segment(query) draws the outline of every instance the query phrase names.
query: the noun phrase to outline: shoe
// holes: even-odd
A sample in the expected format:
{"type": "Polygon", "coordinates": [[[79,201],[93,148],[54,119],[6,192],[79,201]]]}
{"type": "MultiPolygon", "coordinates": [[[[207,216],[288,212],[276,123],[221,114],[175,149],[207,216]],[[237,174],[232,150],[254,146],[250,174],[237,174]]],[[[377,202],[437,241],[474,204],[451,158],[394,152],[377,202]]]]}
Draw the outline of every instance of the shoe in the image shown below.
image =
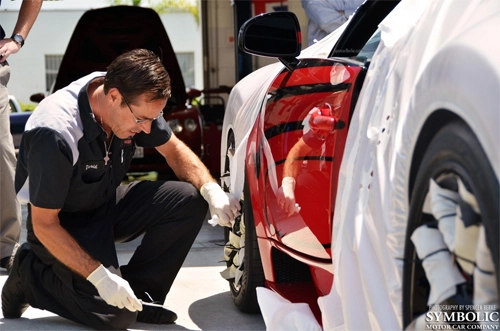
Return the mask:
{"type": "Polygon", "coordinates": [[[6,256],[8,257],[5,257],[1,259],[0,260],[0,267],[6,269],[7,269],[8,272],[10,272],[8,266],[10,260],[10,256],[6,256]]]}
{"type": "Polygon", "coordinates": [[[2,300],[2,309],[4,318],[19,318],[26,310],[29,306],[21,286],[21,279],[19,273],[19,267],[21,262],[30,250],[28,243],[20,245],[14,256],[11,270],[2,290],[1,298],[2,300]]]}
{"type": "Polygon", "coordinates": [[[137,319],[138,322],[153,324],[169,324],[174,323],[177,319],[177,314],[165,308],[155,307],[143,305],[143,310],[138,312],[137,319]]]}
{"type": "Polygon", "coordinates": [[[11,256],[3,257],[5,258],[0,259],[0,267],[6,269],[9,274],[12,268],[13,260],[18,248],[20,247],[19,243],[16,243],[13,249],[11,256]]]}

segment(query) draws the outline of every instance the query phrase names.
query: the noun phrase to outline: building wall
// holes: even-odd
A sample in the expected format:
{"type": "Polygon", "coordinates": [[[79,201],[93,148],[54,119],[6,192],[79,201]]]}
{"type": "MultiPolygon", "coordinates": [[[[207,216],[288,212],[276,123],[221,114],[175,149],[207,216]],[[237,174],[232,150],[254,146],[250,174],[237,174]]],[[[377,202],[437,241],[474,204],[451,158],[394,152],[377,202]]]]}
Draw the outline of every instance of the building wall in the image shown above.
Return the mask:
{"type": "Polygon", "coordinates": [[[201,23],[197,24],[195,18],[189,13],[169,13],[167,14],[161,14],[160,17],[164,25],[175,52],[194,52],[194,58],[195,88],[199,89],[203,89],[203,60],[201,23]]]}
{"type": "MultiPolygon", "coordinates": [[[[45,54],[52,55],[63,55],[75,26],[83,11],[61,11],[53,12],[41,11],[21,50],[8,58],[11,69],[11,77],[8,85],[9,93],[15,95],[19,102],[26,103],[30,103],[29,98],[31,94],[45,92],[45,54]]],[[[18,15],[16,11],[0,12],[0,21],[8,37],[12,32],[18,15]]]]}
{"type": "MultiPolygon", "coordinates": [[[[8,60],[11,67],[11,78],[8,86],[10,94],[14,94],[21,103],[31,103],[30,96],[35,93],[45,92],[45,55],[63,55],[71,37],[73,30],[84,11],[80,9],[74,10],[45,10],[43,7],[22,49],[8,60]]],[[[201,37],[201,25],[197,25],[193,15],[186,13],[170,13],[160,15],[172,43],[175,52],[194,52],[195,61],[195,88],[203,89],[203,67],[201,37]]],[[[0,21],[7,35],[11,34],[19,13],[15,10],[5,10],[0,10],[0,21]]]]}

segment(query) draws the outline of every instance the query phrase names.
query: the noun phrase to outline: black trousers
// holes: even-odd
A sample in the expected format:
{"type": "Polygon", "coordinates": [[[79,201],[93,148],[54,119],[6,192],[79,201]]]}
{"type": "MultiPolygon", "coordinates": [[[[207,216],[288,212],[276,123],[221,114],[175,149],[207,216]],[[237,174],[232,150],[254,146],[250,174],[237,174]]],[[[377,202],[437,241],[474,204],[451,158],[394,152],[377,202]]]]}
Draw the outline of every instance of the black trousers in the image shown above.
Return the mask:
{"type": "MultiPolygon", "coordinates": [[[[61,223],[88,252],[107,267],[117,265],[115,242],[128,242],[143,234],[143,238],[127,265],[120,266],[122,277],[127,280],[138,298],[149,301],[146,292],[156,301],[163,303],[205,219],[208,206],[197,190],[191,184],[175,181],[161,182],[141,181],[117,188],[117,204],[104,206],[98,211],[76,215],[72,218],[65,214],[61,223]]],[[[100,298],[95,287],[84,278],[72,272],[53,257],[38,240],[33,232],[31,221],[28,219],[28,240],[31,250],[22,261],[19,268],[23,290],[30,305],[35,308],[44,309],[81,324],[97,329],[125,329],[136,320],[137,313],[108,305],[100,298]]]]}

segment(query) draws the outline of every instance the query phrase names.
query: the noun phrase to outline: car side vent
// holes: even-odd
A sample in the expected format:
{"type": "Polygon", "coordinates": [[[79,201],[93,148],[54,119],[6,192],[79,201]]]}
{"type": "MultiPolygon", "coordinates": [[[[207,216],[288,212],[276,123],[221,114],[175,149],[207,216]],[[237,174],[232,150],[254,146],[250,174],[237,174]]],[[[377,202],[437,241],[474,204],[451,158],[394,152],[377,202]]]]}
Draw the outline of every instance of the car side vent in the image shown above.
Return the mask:
{"type": "Polygon", "coordinates": [[[294,259],[275,248],[273,248],[272,253],[272,259],[274,267],[276,283],[307,282],[313,281],[312,280],[309,267],[305,264],[294,259]]]}

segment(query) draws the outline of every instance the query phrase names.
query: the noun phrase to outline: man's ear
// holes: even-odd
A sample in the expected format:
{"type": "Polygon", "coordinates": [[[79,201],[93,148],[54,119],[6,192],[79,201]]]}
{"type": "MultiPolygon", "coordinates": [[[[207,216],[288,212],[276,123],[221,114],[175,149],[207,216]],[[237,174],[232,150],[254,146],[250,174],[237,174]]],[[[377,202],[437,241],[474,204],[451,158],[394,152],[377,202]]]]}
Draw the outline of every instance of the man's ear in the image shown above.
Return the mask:
{"type": "Polygon", "coordinates": [[[117,101],[121,103],[122,97],[118,89],[116,88],[110,88],[108,92],[109,97],[110,97],[112,102],[114,103],[117,101]]]}

